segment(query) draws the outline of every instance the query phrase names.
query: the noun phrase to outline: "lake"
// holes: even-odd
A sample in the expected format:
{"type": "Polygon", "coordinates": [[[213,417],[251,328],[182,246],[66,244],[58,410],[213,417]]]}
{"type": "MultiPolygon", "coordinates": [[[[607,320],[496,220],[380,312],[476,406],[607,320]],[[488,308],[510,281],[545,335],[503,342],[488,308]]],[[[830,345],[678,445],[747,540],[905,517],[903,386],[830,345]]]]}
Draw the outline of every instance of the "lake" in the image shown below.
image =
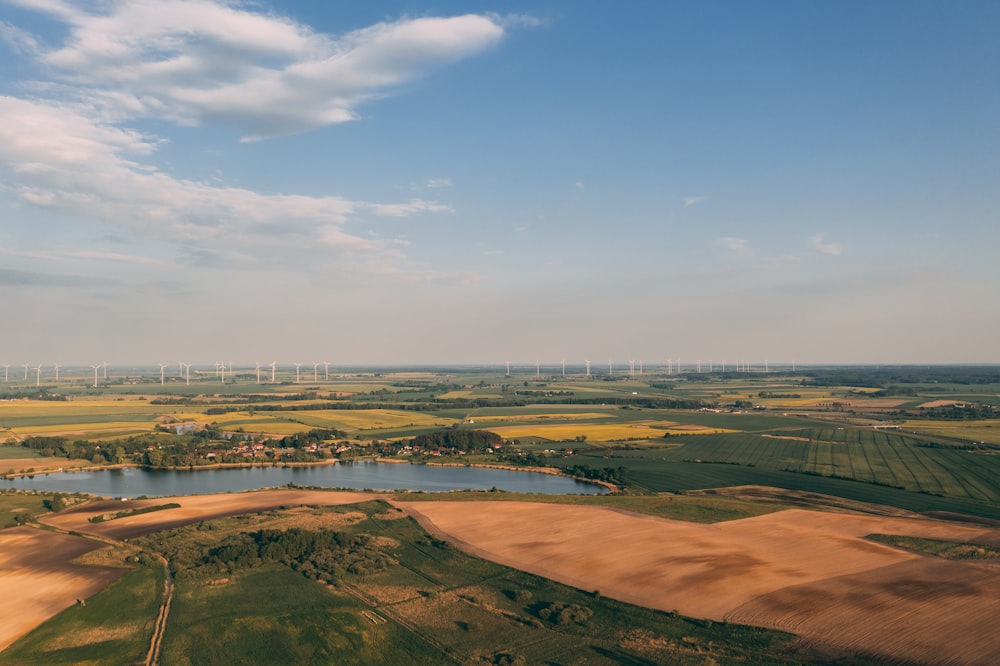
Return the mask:
{"type": "Polygon", "coordinates": [[[604,487],[563,477],[535,472],[502,470],[476,467],[451,467],[369,462],[365,461],[314,466],[231,468],[200,470],[164,470],[136,468],[43,474],[0,481],[0,488],[92,494],[113,497],[164,496],[234,492],[292,484],[330,488],[431,491],[476,490],[498,489],[512,492],[554,494],[602,494],[608,492],[604,487]]]}

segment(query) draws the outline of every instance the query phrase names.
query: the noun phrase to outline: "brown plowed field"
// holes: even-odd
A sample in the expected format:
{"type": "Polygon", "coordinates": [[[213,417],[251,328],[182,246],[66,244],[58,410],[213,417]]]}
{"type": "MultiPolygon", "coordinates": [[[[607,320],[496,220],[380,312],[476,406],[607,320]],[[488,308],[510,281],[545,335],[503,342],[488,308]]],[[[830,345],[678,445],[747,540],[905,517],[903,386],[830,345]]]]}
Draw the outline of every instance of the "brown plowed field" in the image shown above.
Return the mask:
{"type": "Polygon", "coordinates": [[[370,501],[382,497],[376,494],[332,491],[271,490],[254,492],[154,498],[141,500],[92,502],[42,519],[44,523],[63,529],[84,532],[117,539],[130,538],[205,520],[234,515],[302,505],[338,505],[370,501]],[[95,523],[88,522],[92,516],[117,513],[124,510],[172,503],[181,504],[179,508],[166,509],[95,523]]]}
{"type": "Polygon", "coordinates": [[[77,599],[84,599],[94,594],[125,574],[128,570],[73,565],[68,562],[74,558],[103,546],[99,542],[29,527],[19,527],[0,531],[0,619],[0,651],[19,637],[50,617],[75,603],[77,599]]]}
{"type": "Polygon", "coordinates": [[[398,502],[430,531],[448,538],[474,554],[620,600],[687,615],[784,628],[812,640],[880,656],[902,656],[920,662],[984,663],[976,655],[1000,653],[1000,582],[1000,565],[952,562],[913,554],[862,539],[869,533],[900,534],[961,541],[1000,543],[1000,531],[936,521],[790,510],[742,520],[705,525],[637,515],[595,507],[528,503],[398,502]],[[795,604],[802,603],[803,615],[797,615],[795,604]],[[949,614],[960,613],[960,621],[949,614]]]}

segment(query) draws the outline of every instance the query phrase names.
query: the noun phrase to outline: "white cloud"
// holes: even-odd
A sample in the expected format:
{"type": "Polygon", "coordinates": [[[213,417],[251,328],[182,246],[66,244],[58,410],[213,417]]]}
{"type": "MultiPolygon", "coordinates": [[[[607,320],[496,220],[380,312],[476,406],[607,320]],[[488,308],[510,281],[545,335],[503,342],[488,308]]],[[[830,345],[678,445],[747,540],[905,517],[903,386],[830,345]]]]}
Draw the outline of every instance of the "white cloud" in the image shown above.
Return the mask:
{"type": "Polygon", "coordinates": [[[500,249],[495,249],[493,250],[488,250],[484,252],[485,255],[490,256],[501,256],[505,254],[505,251],[500,249]]]}
{"type": "Polygon", "coordinates": [[[584,190],[585,189],[585,185],[583,181],[577,181],[575,184],[576,189],[580,190],[584,190]]]}
{"type": "Polygon", "coordinates": [[[429,178],[424,187],[431,189],[441,189],[453,187],[453,181],[449,178],[429,178]]]}
{"type": "MultiPolygon", "coordinates": [[[[362,102],[384,96],[436,68],[483,52],[503,40],[507,23],[497,16],[473,15],[421,18],[384,22],[340,36],[319,33],[290,19],[246,10],[248,4],[210,0],[137,0],[96,4],[91,12],[58,2],[23,2],[25,7],[45,12],[66,23],[70,33],[63,44],[39,56],[81,98],[113,119],[144,117],[159,118],[190,125],[215,124],[238,127],[251,139],[289,134],[356,119],[362,102]]],[[[27,34],[7,29],[6,41],[38,48],[27,34]]]]}
{"type": "Polygon", "coordinates": [[[748,240],[734,237],[722,237],[717,239],[717,243],[726,249],[733,252],[742,253],[749,251],[748,240]]]}
{"type": "Polygon", "coordinates": [[[706,200],[708,198],[704,196],[691,196],[689,197],[685,197],[682,199],[682,203],[685,208],[693,206],[706,200]]]}
{"type": "Polygon", "coordinates": [[[283,250],[323,248],[399,257],[391,242],[354,237],[342,228],[348,221],[367,211],[377,216],[402,217],[418,213],[449,211],[448,206],[419,199],[393,204],[359,202],[333,196],[316,197],[290,194],[263,194],[242,188],[218,186],[174,177],[136,160],[156,151],[159,142],[136,132],[98,123],[73,108],[0,96],[0,163],[0,174],[7,172],[12,178],[0,186],[27,204],[89,220],[95,220],[148,237],[186,244],[183,251],[190,256],[204,256],[204,252],[252,257],[272,257],[283,250]]]}
{"type": "Polygon", "coordinates": [[[365,204],[364,207],[373,211],[376,215],[384,217],[407,217],[414,214],[424,212],[452,212],[451,207],[435,202],[415,198],[406,203],[386,204],[365,204]]]}
{"type": "Polygon", "coordinates": [[[808,243],[810,247],[820,253],[832,256],[836,256],[841,254],[843,250],[843,246],[839,244],[826,242],[827,233],[818,233],[809,238],[808,243]]]}

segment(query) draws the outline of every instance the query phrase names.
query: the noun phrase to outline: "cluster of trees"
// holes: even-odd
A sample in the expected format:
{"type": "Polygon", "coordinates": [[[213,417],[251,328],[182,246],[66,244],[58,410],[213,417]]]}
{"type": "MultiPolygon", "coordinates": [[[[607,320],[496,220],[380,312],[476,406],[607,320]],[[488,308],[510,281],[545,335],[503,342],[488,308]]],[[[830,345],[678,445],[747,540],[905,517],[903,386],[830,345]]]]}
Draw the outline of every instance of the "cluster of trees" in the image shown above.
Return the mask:
{"type": "Polygon", "coordinates": [[[348,437],[346,432],[340,430],[329,428],[323,429],[314,429],[304,433],[299,433],[286,436],[274,442],[274,446],[288,448],[302,449],[314,445],[318,446],[327,441],[348,437]]]}
{"type": "Polygon", "coordinates": [[[628,470],[623,466],[615,467],[593,468],[584,464],[578,464],[571,467],[566,468],[566,472],[571,475],[583,479],[608,482],[623,487],[626,483],[626,475],[628,470]]]}
{"type": "Polygon", "coordinates": [[[544,620],[560,625],[579,624],[584,625],[593,615],[593,611],[588,607],[577,604],[569,604],[562,602],[553,602],[540,607],[537,611],[538,616],[544,620]]]}
{"type": "Polygon", "coordinates": [[[133,453],[139,449],[139,445],[135,443],[133,438],[112,443],[104,442],[93,442],[82,440],[73,441],[64,437],[33,436],[23,439],[20,445],[38,452],[43,456],[90,460],[95,464],[121,464],[130,461],[133,453]]]}
{"type": "Polygon", "coordinates": [[[502,444],[502,438],[495,433],[482,430],[453,429],[445,430],[419,435],[410,441],[410,445],[414,447],[421,447],[425,449],[444,449],[450,452],[464,452],[481,451],[487,448],[491,449],[502,444]]]}
{"type": "Polygon", "coordinates": [[[213,571],[231,571],[255,567],[267,563],[281,563],[314,579],[332,582],[345,574],[365,575],[385,570],[394,560],[375,537],[367,534],[351,534],[330,530],[311,531],[300,528],[291,528],[284,530],[270,529],[230,536],[206,553],[198,564],[198,568],[213,571]]]}

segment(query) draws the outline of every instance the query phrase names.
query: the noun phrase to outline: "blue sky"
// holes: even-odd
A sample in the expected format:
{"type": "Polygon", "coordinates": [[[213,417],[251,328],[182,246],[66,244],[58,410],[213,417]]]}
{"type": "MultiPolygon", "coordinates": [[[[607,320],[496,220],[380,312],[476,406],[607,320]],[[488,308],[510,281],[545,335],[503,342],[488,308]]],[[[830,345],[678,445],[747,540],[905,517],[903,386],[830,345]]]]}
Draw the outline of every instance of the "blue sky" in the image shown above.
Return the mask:
{"type": "Polygon", "coordinates": [[[1000,247],[1000,6],[992,2],[386,2],[340,3],[167,0],[124,1],[0,0],[0,302],[6,323],[0,336],[0,362],[36,364],[198,362],[467,363],[685,360],[822,363],[998,362],[1000,247]]]}

